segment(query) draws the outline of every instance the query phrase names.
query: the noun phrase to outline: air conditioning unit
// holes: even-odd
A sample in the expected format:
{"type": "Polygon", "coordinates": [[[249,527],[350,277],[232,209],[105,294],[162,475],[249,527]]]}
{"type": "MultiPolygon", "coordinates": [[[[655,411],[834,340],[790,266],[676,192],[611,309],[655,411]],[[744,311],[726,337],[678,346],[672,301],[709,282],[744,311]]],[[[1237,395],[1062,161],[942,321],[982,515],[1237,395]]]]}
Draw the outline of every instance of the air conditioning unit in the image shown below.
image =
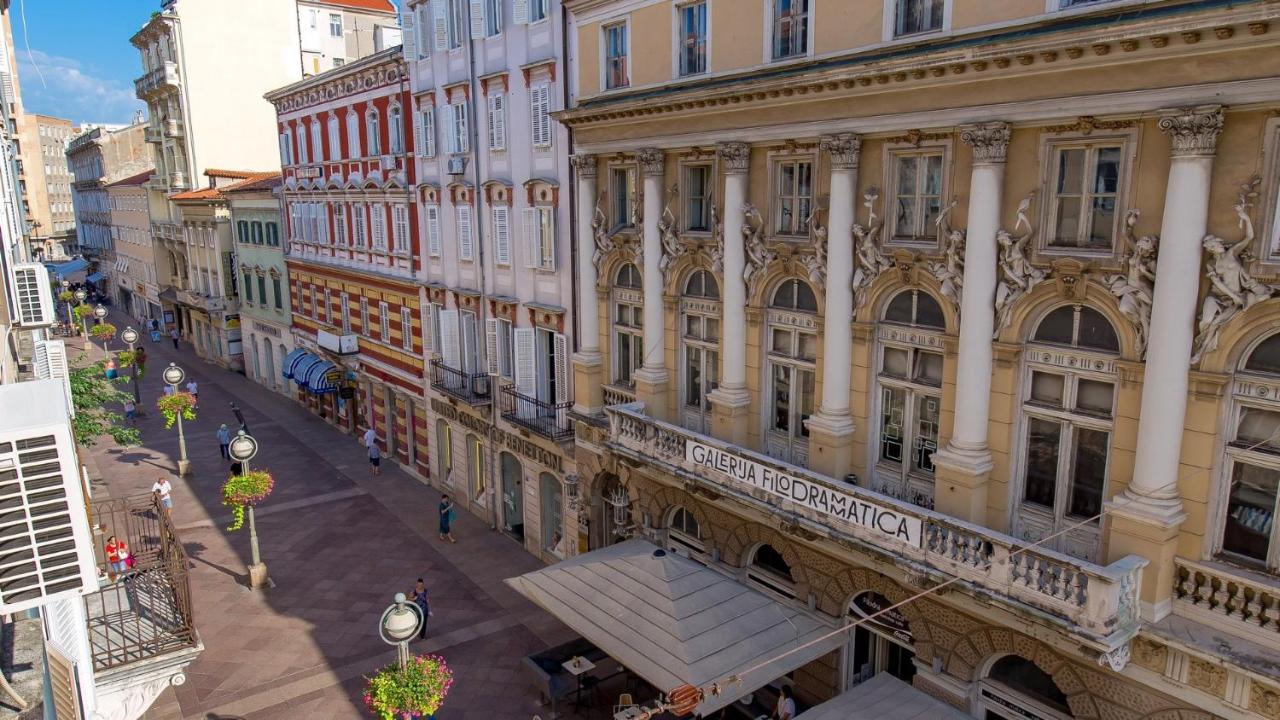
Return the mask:
{"type": "Polygon", "coordinates": [[[69,416],[65,406],[63,383],[55,380],[37,380],[0,386],[0,407],[23,408],[22,412],[0,413],[0,613],[13,613],[44,605],[52,600],[82,594],[97,587],[96,559],[69,416]]]}
{"type": "Polygon", "coordinates": [[[468,156],[455,156],[448,159],[447,168],[448,174],[455,175],[463,175],[466,171],[468,156]]]}
{"type": "Polygon", "coordinates": [[[37,379],[51,379],[59,381],[64,387],[68,412],[73,418],[75,414],[69,378],[69,369],[64,340],[41,340],[34,343],[34,373],[37,379]]]}
{"type": "Polygon", "coordinates": [[[384,155],[380,157],[380,167],[383,172],[386,173],[394,171],[397,167],[396,162],[396,156],[390,155],[384,155]]]}
{"type": "Polygon", "coordinates": [[[55,309],[48,271],[44,265],[37,263],[23,263],[14,265],[13,276],[13,284],[17,302],[16,324],[23,327],[48,327],[55,323],[55,309]]]}

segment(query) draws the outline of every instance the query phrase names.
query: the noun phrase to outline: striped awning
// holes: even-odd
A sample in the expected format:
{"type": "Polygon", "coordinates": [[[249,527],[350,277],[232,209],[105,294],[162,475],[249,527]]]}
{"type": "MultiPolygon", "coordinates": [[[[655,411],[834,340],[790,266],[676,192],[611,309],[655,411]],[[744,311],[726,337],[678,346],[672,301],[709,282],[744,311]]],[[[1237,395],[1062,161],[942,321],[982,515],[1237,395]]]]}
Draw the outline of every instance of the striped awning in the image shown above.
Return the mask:
{"type": "Polygon", "coordinates": [[[336,393],[338,389],[338,383],[341,379],[341,370],[333,363],[327,360],[320,359],[318,363],[313,364],[307,371],[305,378],[304,387],[310,392],[316,394],[323,394],[336,393]]]}
{"type": "Polygon", "coordinates": [[[54,273],[61,276],[65,277],[74,273],[86,270],[89,266],[89,262],[81,258],[77,258],[61,263],[46,263],[46,267],[54,273]]]}
{"type": "Polygon", "coordinates": [[[282,361],[282,376],[286,379],[292,379],[294,376],[294,371],[297,365],[304,357],[310,356],[312,354],[302,349],[295,349],[287,354],[282,361]]]}
{"type": "Polygon", "coordinates": [[[304,389],[308,388],[307,381],[311,368],[320,363],[324,362],[321,358],[308,352],[296,363],[293,369],[293,381],[300,387],[304,389]]]}
{"type": "Polygon", "coordinates": [[[102,272],[94,272],[86,277],[86,282],[91,283],[96,283],[107,278],[106,274],[102,272]]]}

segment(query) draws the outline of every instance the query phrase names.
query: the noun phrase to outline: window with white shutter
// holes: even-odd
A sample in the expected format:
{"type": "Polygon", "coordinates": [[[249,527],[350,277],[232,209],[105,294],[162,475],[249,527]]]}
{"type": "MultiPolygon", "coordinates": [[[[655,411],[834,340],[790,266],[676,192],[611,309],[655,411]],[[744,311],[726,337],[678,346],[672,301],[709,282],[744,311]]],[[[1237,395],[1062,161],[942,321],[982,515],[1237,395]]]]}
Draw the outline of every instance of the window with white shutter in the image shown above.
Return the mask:
{"type": "Polygon", "coordinates": [[[397,204],[392,207],[393,216],[392,251],[396,253],[407,254],[408,250],[408,210],[407,206],[397,204]]]}
{"type": "Polygon", "coordinates": [[[477,334],[478,330],[476,313],[464,310],[460,315],[460,326],[462,345],[462,371],[469,375],[479,372],[479,354],[477,334]]]}
{"type": "Polygon", "coordinates": [[[449,30],[448,5],[451,0],[433,0],[432,7],[433,12],[434,46],[437,51],[448,51],[449,47],[449,30]]]}
{"type": "Polygon", "coordinates": [[[497,332],[498,374],[505,378],[512,379],[514,370],[513,343],[513,326],[511,321],[504,319],[499,319],[497,323],[497,332]]]}
{"type": "Polygon", "coordinates": [[[407,307],[401,307],[401,318],[400,323],[402,335],[402,347],[406,350],[411,352],[413,348],[412,315],[411,309],[407,307]]]}
{"type": "Polygon", "coordinates": [[[536,369],[537,365],[535,328],[517,328],[513,331],[515,355],[514,379],[517,393],[531,398],[536,397],[536,369]]]}
{"type": "Polygon", "coordinates": [[[510,208],[503,205],[496,205],[491,210],[492,228],[495,250],[495,262],[499,265],[507,266],[511,265],[511,253],[509,220],[510,208]]]}
{"type": "Polygon", "coordinates": [[[325,245],[329,245],[329,224],[328,219],[327,204],[321,203],[316,203],[316,219],[318,242],[325,245]]]}
{"type": "Polygon", "coordinates": [[[321,162],[325,159],[324,152],[324,142],[321,128],[321,124],[318,117],[313,117],[311,121],[310,140],[314,145],[313,150],[310,156],[316,163],[321,162]]]}
{"type": "Polygon", "coordinates": [[[403,152],[404,130],[402,109],[397,105],[393,105],[389,111],[389,134],[390,138],[389,145],[390,149],[389,152],[393,154],[399,154],[403,152]]]}
{"type": "Polygon", "coordinates": [[[335,114],[330,114],[327,120],[327,130],[329,149],[326,157],[330,162],[342,159],[341,149],[339,121],[335,114]]]}
{"type": "Polygon", "coordinates": [[[433,159],[436,155],[436,136],[434,118],[434,105],[429,102],[422,107],[420,114],[421,121],[419,125],[421,141],[419,145],[419,152],[425,157],[433,159]]]}
{"type": "Polygon", "coordinates": [[[350,333],[351,327],[350,319],[349,296],[346,292],[340,294],[340,325],[343,333],[346,334],[350,333]]]}
{"type": "Polygon", "coordinates": [[[470,205],[456,206],[456,217],[459,259],[470,261],[474,259],[472,220],[472,209],[470,205]]]}
{"type": "Polygon", "coordinates": [[[487,373],[491,375],[499,375],[498,334],[498,319],[485,319],[486,331],[486,351],[487,373]]]}
{"type": "Polygon", "coordinates": [[[449,151],[454,154],[465,153],[469,151],[468,122],[467,104],[462,103],[449,105],[451,117],[450,128],[450,144],[449,151]]]}
{"type": "Polygon", "coordinates": [[[522,220],[525,249],[525,267],[554,272],[554,237],[552,224],[554,208],[546,207],[525,208],[522,212],[522,220]]]}
{"type": "Polygon", "coordinates": [[[372,242],[374,250],[387,251],[386,223],[386,206],[379,203],[370,204],[372,242]]]}
{"type": "Polygon", "coordinates": [[[334,240],[336,245],[340,247],[347,247],[346,212],[346,206],[339,203],[332,206],[333,221],[334,227],[334,240]]]}
{"type": "Polygon", "coordinates": [[[368,298],[362,296],[359,300],[359,307],[361,330],[361,334],[367,337],[371,337],[371,331],[369,323],[369,305],[368,298]]]}
{"type": "Polygon", "coordinates": [[[280,134],[279,138],[280,154],[282,165],[287,166],[292,165],[292,157],[290,137],[287,131],[280,134]]]}
{"type": "Polygon", "coordinates": [[[488,131],[489,151],[502,151],[506,149],[506,116],[505,93],[496,93],[488,97],[488,131]]]}
{"type": "Polygon", "coordinates": [[[383,343],[390,341],[390,326],[389,307],[387,302],[381,301],[378,308],[379,316],[379,322],[380,338],[383,343]]]}
{"type": "Polygon", "coordinates": [[[443,310],[436,314],[438,330],[438,338],[440,342],[440,353],[446,366],[455,369],[461,369],[458,315],[458,310],[443,310]]]}
{"type": "Polygon", "coordinates": [[[354,245],[359,248],[363,248],[367,247],[366,219],[366,213],[365,206],[361,204],[353,204],[351,207],[352,212],[353,234],[354,245]]]}
{"type": "Polygon", "coordinates": [[[529,0],[513,0],[513,23],[518,24],[527,24],[529,21],[529,0]]]}
{"type": "Polygon", "coordinates": [[[553,333],[553,350],[554,372],[551,379],[553,386],[552,394],[555,403],[563,403],[569,401],[569,346],[566,336],[560,333],[553,333]]]}
{"type": "Polygon", "coordinates": [[[331,306],[330,288],[326,287],[323,290],[322,301],[318,313],[318,319],[327,322],[329,321],[329,317],[331,306]]]}
{"type": "Polygon", "coordinates": [[[486,8],[485,13],[486,25],[485,29],[486,35],[490,37],[498,35],[502,32],[504,6],[506,0],[483,0],[486,8]]]}
{"type": "Polygon", "coordinates": [[[409,61],[417,59],[418,55],[418,50],[417,43],[418,39],[417,32],[417,9],[410,10],[405,7],[401,17],[403,53],[405,59],[409,61]]]}
{"type": "Polygon", "coordinates": [[[550,147],[552,143],[552,132],[550,112],[550,85],[546,83],[541,83],[530,88],[532,144],[536,147],[550,147]]]}
{"type": "Polygon", "coordinates": [[[417,48],[417,57],[421,59],[430,57],[433,44],[433,25],[430,4],[424,1],[417,9],[417,14],[415,22],[417,34],[416,44],[417,48]]]}
{"type": "Polygon", "coordinates": [[[309,152],[308,131],[305,121],[300,121],[296,127],[298,142],[298,160],[300,164],[306,164],[310,162],[309,157],[309,152]]]}
{"type": "Polygon", "coordinates": [[[441,228],[440,225],[440,206],[433,204],[426,206],[426,216],[428,247],[428,254],[432,257],[440,257],[442,253],[441,228]]]}
{"type": "Polygon", "coordinates": [[[487,20],[486,16],[487,4],[487,0],[469,0],[470,37],[474,39],[483,39],[486,35],[486,30],[487,20]]]}

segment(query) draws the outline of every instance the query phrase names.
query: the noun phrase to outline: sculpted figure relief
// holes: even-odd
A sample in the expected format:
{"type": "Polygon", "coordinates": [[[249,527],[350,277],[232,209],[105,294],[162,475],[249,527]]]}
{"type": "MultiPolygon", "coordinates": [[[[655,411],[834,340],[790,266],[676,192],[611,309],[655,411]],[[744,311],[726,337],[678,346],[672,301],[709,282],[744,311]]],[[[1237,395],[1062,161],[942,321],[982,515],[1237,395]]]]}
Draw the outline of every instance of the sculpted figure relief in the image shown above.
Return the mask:
{"type": "Polygon", "coordinates": [[[854,272],[851,284],[854,295],[854,308],[860,307],[865,299],[865,292],[879,274],[893,265],[892,260],[886,257],[878,247],[878,238],[883,225],[875,212],[875,204],[879,196],[879,190],[873,186],[864,193],[864,205],[868,210],[867,226],[855,223],[852,230],[855,240],[854,272]]]}
{"type": "Polygon", "coordinates": [[[674,185],[670,189],[668,201],[663,210],[661,218],[658,223],[662,254],[660,261],[660,271],[665,281],[668,277],[669,271],[676,259],[688,250],[680,241],[677,230],[677,221],[672,207],[678,200],[678,187],[674,185]]]}
{"type": "Polygon", "coordinates": [[[1034,190],[1019,204],[1014,232],[1024,228],[1023,234],[1015,237],[1003,229],[997,232],[996,237],[1001,253],[998,269],[999,280],[996,288],[995,305],[996,320],[994,333],[997,337],[1000,330],[1007,326],[1011,318],[1011,309],[1017,300],[1046,277],[1047,272],[1033,266],[1026,255],[1026,247],[1036,233],[1026,214],[1035,198],[1034,190]]]}
{"type": "Polygon", "coordinates": [[[711,243],[708,252],[713,272],[718,275],[723,274],[724,260],[724,248],[723,225],[715,199],[714,192],[709,192],[707,199],[709,205],[711,232],[711,243]]]}
{"type": "Polygon", "coordinates": [[[762,274],[764,268],[776,259],[776,252],[767,248],[764,239],[764,222],[759,210],[749,203],[745,203],[742,208],[745,218],[742,230],[744,236],[746,261],[743,273],[743,278],[750,292],[753,279],[762,274]]]}
{"type": "Polygon", "coordinates": [[[814,251],[812,255],[805,255],[801,257],[801,263],[806,268],[811,284],[820,290],[825,290],[827,261],[827,240],[828,232],[826,226],[821,224],[820,216],[821,208],[821,203],[814,203],[811,211],[805,222],[813,237],[814,251]]]}
{"type": "Polygon", "coordinates": [[[954,200],[943,209],[935,222],[943,238],[943,256],[941,260],[930,264],[929,269],[939,282],[942,295],[958,309],[961,304],[963,284],[965,241],[965,230],[953,229],[949,224],[949,215],[957,203],[954,200]]]}
{"type": "Polygon", "coordinates": [[[1234,209],[1238,218],[1238,225],[1243,231],[1242,240],[1228,246],[1222,238],[1211,235],[1205,237],[1202,244],[1209,256],[1205,265],[1205,272],[1210,284],[1207,295],[1202,305],[1193,351],[1192,362],[1199,362],[1203,354],[1216,348],[1221,327],[1235,315],[1270,297],[1276,289],[1255,279],[1247,270],[1246,263],[1253,259],[1246,253],[1256,234],[1249,213],[1258,194],[1259,178],[1255,177],[1241,187],[1234,209]]]}
{"type": "Polygon", "coordinates": [[[1126,215],[1122,237],[1126,249],[1122,264],[1122,273],[1105,277],[1104,281],[1118,300],[1120,312],[1138,329],[1139,343],[1138,351],[1140,357],[1144,356],[1150,329],[1150,318],[1154,295],[1155,267],[1158,238],[1149,235],[1134,239],[1133,228],[1139,215],[1139,210],[1131,209],[1126,215]]]}
{"type": "Polygon", "coordinates": [[[594,241],[594,250],[592,260],[597,272],[597,283],[602,285],[603,279],[600,273],[605,257],[615,249],[615,244],[607,231],[607,221],[603,206],[605,198],[602,192],[598,198],[592,222],[592,230],[594,241]]]}

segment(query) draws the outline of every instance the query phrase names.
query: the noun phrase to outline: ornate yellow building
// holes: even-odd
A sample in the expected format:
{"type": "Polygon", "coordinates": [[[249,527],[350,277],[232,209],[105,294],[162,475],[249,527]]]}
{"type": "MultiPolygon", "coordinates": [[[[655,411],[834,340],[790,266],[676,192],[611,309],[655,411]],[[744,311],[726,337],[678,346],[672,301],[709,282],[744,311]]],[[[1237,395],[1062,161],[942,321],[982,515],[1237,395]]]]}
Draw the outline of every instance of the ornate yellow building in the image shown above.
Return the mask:
{"type": "Polygon", "coordinates": [[[579,326],[574,363],[583,544],[594,549],[635,534],[698,560],[831,625],[935,589],[848,634],[846,643],[787,674],[804,704],[826,700],[884,672],[977,718],[1280,718],[1280,534],[1275,519],[1280,470],[1280,3],[1014,0],[567,0],[572,103],[557,117],[571,129],[575,151],[579,326]]]}

